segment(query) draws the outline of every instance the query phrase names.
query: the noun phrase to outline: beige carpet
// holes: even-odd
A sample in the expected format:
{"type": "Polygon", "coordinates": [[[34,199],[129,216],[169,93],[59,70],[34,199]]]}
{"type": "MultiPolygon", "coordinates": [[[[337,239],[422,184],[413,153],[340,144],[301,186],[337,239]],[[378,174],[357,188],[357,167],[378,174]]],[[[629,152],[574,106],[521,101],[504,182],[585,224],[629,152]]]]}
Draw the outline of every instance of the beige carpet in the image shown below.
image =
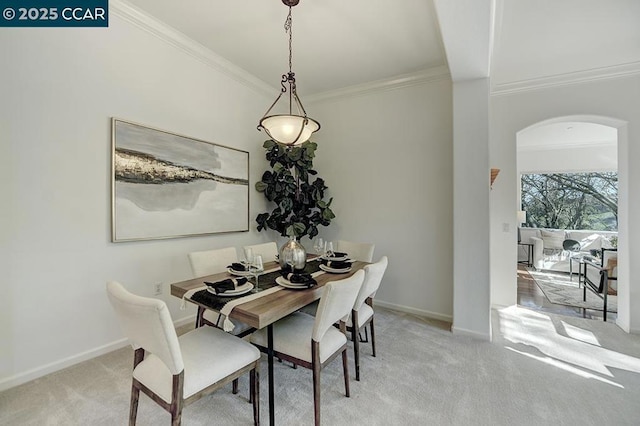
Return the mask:
{"type": "MultiPolygon", "coordinates": [[[[637,425],[640,418],[640,336],[628,336],[612,323],[549,315],[516,307],[493,312],[494,343],[453,335],[444,324],[382,309],[377,310],[379,355],[373,359],[368,344],[363,345],[362,382],[351,381],[352,398],[344,398],[340,362],[333,362],[322,372],[322,425],[603,425],[637,425]]],[[[123,425],[127,423],[130,389],[131,349],[123,349],[0,393],[0,425],[123,425]]],[[[313,425],[311,374],[309,370],[276,364],[277,425],[313,425]]],[[[248,379],[243,379],[240,396],[231,394],[230,386],[185,408],[183,415],[183,425],[251,425],[251,406],[247,400],[248,379]]],[[[145,397],[141,396],[138,425],[170,425],[170,416],[145,397]]],[[[268,424],[267,405],[266,358],[262,360],[261,373],[261,418],[263,426],[268,424]]]]}

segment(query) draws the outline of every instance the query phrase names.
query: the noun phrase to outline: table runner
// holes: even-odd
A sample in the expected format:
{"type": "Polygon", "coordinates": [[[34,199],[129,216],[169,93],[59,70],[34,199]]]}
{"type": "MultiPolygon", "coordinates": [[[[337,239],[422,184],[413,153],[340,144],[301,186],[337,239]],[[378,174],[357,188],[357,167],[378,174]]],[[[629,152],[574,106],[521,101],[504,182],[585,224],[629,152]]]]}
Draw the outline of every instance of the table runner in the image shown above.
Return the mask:
{"type": "MultiPolygon", "coordinates": [[[[224,316],[223,327],[224,331],[231,332],[235,327],[228,317],[232,310],[236,306],[281,290],[285,290],[285,288],[280,286],[275,282],[276,278],[282,275],[281,268],[277,267],[269,270],[258,277],[258,292],[232,297],[218,296],[208,291],[206,286],[196,288],[188,291],[184,294],[181,309],[185,309],[185,301],[190,300],[198,303],[218,312],[224,316]]],[[[308,261],[302,273],[308,273],[315,277],[325,272],[320,269],[320,262],[313,260],[308,261]]]]}

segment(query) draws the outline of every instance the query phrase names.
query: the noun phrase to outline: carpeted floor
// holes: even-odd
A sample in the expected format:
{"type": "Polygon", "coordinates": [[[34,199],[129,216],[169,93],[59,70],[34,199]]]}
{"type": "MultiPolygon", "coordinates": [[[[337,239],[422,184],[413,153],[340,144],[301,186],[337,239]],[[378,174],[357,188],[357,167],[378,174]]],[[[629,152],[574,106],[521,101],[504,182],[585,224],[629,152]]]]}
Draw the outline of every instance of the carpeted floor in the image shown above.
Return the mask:
{"type": "MultiPolygon", "coordinates": [[[[513,306],[492,313],[493,343],[450,334],[447,324],[377,308],[378,357],[372,358],[369,344],[363,344],[362,381],[351,380],[351,398],[344,398],[339,358],[322,371],[322,424],[327,425],[563,425],[637,425],[640,420],[640,337],[626,334],[614,324],[542,313],[513,306]]],[[[128,416],[132,351],[126,348],[0,393],[0,425],[126,425],[128,416]]],[[[313,425],[311,371],[276,363],[276,419],[278,425],[313,425]]],[[[183,425],[251,425],[251,406],[247,400],[247,378],[240,382],[241,394],[233,395],[228,387],[185,408],[183,414],[183,425]]],[[[169,415],[145,397],[141,396],[138,425],[170,425],[169,415]]],[[[266,362],[263,357],[261,368],[261,424],[268,424],[266,362]]]]}
{"type": "MultiPolygon", "coordinates": [[[[596,310],[603,311],[603,299],[597,296],[590,290],[586,290],[586,301],[583,301],[583,289],[578,286],[577,275],[571,281],[568,273],[563,273],[547,271],[536,271],[531,268],[528,271],[550,302],[563,305],[596,310]]],[[[609,294],[607,304],[607,312],[617,312],[617,296],[609,294]]]]}

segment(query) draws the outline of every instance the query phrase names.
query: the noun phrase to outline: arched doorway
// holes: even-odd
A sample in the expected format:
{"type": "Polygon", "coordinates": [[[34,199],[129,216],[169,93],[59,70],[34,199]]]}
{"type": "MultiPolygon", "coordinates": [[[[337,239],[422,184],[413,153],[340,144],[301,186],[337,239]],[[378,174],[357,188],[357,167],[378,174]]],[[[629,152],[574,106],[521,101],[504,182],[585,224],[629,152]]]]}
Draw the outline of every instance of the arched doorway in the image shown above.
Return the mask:
{"type": "MultiPolygon", "coordinates": [[[[558,172],[561,166],[563,170],[580,171],[597,168],[596,164],[598,159],[594,157],[593,148],[599,145],[602,147],[612,141],[599,141],[595,140],[580,142],[580,131],[590,131],[603,135],[615,132],[617,151],[614,158],[607,154],[606,150],[602,150],[600,169],[611,169],[614,163],[617,168],[619,181],[618,198],[618,238],[619,255],[618,278],[618,314],[616,322],[624,331],[629,331],[630,306],[629,301],[628,257],[626,248],[628,243],[628,210],[629,196],[628,192],[629,168],[627,157],[628,147],[626,122],[608,117],[585,115],[556,117],[535,123],[516,131],[515,139],[520,152],[521,144],[528,145],[530,153],[535,151],[536,137],[547,137],[551,139],[546,148],[538,145],[538,153],[531,156],[538,157],[537,162],[546,154],[539,154],[545,150],[548,157],[550,151],[557,151],[545,166],[540,165],[537,171],[558,172]],[[569,151],[579,149],[583,151],[578,156],[585,163],[577,166],[571,164],[569,151]],[[559,134],[563,129],[565,134],[559,134]]],[[[519,182],[521,171],[536,167],[529,164],[525,167],[517,159],[516,175],[519,182]]],[[[520,201],[520,185],[517,184],[517,192],[514,196],[515,209],[519,209],[520,201]]],[[[540,142],[541,146],[546,142],[540,142]]],[[[515,158],[519,158],[518,152],[515,158]]]]}

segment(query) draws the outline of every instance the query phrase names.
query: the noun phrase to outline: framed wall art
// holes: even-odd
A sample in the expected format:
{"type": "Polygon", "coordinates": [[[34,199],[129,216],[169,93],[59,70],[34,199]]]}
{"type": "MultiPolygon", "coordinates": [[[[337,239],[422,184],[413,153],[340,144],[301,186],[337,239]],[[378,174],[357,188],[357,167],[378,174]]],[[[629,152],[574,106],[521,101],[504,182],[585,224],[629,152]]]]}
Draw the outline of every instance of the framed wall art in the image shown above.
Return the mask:
{"type": "Polygon", "coordinates": [[[113,118],[112,123],[112,242],[172,238],[219,233],[249,231],[249,152],[176,134],[113,118]]]}

